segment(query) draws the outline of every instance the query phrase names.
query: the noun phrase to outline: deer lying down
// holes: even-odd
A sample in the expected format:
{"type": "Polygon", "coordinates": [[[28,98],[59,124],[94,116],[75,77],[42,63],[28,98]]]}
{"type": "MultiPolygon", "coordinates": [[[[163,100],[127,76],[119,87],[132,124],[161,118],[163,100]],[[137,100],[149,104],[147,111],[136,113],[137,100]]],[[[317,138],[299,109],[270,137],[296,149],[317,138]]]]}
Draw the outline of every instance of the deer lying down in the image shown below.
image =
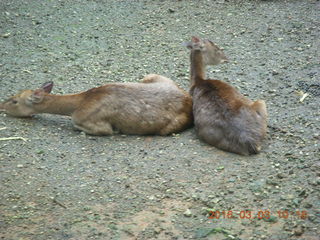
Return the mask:
{"type": "Polygon", "coordinates": [[[154,74],[150,74],[145,77],[141,83],[114,83],[91,89],[81,93],[69,95],[56,95],[50,94],[53,86],[52,82],[45,83],[41,88],[34,90],[25,90],[17,95],[11,97],[6,101],[0,104],[0,109],[9,115],[17,117],[29,117],[35,114],[44,113],[67,115],[72,117],[72,121],[75,127],[89,134],[96,135],[112,135],[115,129],[125,134],[139,134],[144,135],[151,134],[166,135],[181,131],[192,125],[192,100],[189,94],[180,88],[171,80],[165,77],[154,74]]]}
{"type": "Polygon", "coordinates": [[[193,98],[193,110],[195,126],[199,138],[212,145],[223,150],[243,155],[255,154],[260,151],[262,141],[266,134],[267,120],[267,113],[265,101],[259,100],[253,102],[239,93],[234,87],[222,81],[218,80],[205,79],[205,69],[207,65],[216,65],[227,61],[225,54],[212,42],[208,40],[202,40],[196,37],[192,37],[192,41],[185,44],[191,51],[190,57],[191,65],[190,73],[191,75],[191,87],[190,92],[193,98]]]}

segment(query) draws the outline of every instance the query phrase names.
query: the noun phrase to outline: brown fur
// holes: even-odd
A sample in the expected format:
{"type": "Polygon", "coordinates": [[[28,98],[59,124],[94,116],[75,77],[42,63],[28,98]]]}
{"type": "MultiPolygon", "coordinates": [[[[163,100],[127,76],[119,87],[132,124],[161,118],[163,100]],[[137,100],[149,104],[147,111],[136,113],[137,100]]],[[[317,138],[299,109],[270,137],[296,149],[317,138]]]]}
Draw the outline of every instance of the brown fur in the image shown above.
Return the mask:
{"type": "Polygon", "coordinates": [[[40,89],[23,91],[19,94],[12,97],[0,105],[0,109],[4,110],[7,114],[18,117],[28,117],[40,113],[50,113],[71,116],[75,127],[89,134],[98,135],[106,135],[113,134],[115,129],[125,134],[153,134],[166,135],[184,130],[192,125],[192,100],[189,94],[180,88],[171,80],[160,75],[150,74],[145,77],[141,83],[121,83],[109,84],[99,87],[91,89],[85,92],[69,95],[56,95],[50,94],[52,87],[52,83],[46,83],[40,89]]]}
{"type": "Polygon", "coordinates": [[[267,112],[265,102],[261,100],[253,102],[239,93],[235,88],[228,84],[219,80],[205,79],[205,69],[206,65],[214,65],[228,61],[222,50],[210,41],[193,37],[191,42],[186,45],[191,51],[190,57],[191,63],[190,70],[191,68],[191,87],[190,91],[193,98],[193,111],[196,130],[199,137],[206,142],[220,149],[239,154],[244,155],[254,154],[260,151],[262,141],[266,134],[267,120],[267,112]]]}

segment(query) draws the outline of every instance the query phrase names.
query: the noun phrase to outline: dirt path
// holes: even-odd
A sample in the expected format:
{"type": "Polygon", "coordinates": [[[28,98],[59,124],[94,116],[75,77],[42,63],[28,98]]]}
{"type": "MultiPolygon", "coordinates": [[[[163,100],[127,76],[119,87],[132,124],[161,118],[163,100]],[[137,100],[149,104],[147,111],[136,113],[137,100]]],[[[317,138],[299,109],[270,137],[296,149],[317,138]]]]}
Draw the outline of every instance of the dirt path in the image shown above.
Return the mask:
{"type": "Polygon", "coordinates": [[[320,2],[315,0],[293,1],[144,1],[140,0],[132,1],[43,1],[1,0],[0,5],[0,98],[3,99],[21,89],[37,87],[49,80],[56,82],[53,92],[58,94],[82,91],[109,82],[136,82],[149,73],[158,73],[171,78],[184,88],[188,89],[189,63],[189,52],[180,45],[194,35],[211,39],[224,49],[232,63],[208,69],[208,76],[230,82],[252,99],[266,99],[270,118],[269,134],[260,155],[243,157],[218,150],[199,141],[193,129],[169,137],[147,136],[131,136],[91,137],[73,130],[70,119],[60,116],[40,115],[32,119],[13,119],[0,114],[0,137],[23,137],[27,140],[0,141],[0,238],[5,240],[82,239],[252,239],[285,240],[292,239],[318,240],[320,219],[319,200],[320,171],[319,154],[320,127],[319,98],[320,94],[319,71],[319,48],[320,2]],[[215,211],[215,219],[209,219],[210,211],[215,211]],[[303,101],[299,101],[304,93],[309,94],[303,101]]]}

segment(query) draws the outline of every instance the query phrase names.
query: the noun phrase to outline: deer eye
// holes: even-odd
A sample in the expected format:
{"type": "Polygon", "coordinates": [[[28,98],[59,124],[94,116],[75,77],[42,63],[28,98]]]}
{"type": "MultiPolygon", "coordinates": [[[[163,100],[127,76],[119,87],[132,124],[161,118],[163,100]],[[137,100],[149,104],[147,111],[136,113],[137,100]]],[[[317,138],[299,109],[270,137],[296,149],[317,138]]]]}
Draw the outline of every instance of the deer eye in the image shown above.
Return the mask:
{"type": "Polygon", "coordinates": [[[11,103],[16,104],[18,103],[18,101],[14,99],[13,100],[12,98],[11,103]]]}

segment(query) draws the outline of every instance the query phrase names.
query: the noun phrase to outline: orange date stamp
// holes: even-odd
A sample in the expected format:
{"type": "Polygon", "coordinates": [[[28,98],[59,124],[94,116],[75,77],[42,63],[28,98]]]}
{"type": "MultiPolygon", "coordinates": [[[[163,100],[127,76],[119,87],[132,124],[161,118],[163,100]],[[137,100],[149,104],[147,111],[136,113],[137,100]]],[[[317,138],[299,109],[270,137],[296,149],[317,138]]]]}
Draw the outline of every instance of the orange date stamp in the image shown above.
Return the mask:
{"type": "Polygon", "coordinates": [[[209,211],[209,215],[208,219],[250,219],[248,220],[259,219],[269,220],[276,217],[280,219],[287,219],[290,217],[295,217],[299,219],[307,219],[308,215],[307,211],[303,210],[302,211],[298,210],[294,211],[282,210],[275,211],[265,210],[254,211],[250,210],[235,211],[229,210],[218,211],[220,210],[216,210],[212,211],[209,211]]]}

